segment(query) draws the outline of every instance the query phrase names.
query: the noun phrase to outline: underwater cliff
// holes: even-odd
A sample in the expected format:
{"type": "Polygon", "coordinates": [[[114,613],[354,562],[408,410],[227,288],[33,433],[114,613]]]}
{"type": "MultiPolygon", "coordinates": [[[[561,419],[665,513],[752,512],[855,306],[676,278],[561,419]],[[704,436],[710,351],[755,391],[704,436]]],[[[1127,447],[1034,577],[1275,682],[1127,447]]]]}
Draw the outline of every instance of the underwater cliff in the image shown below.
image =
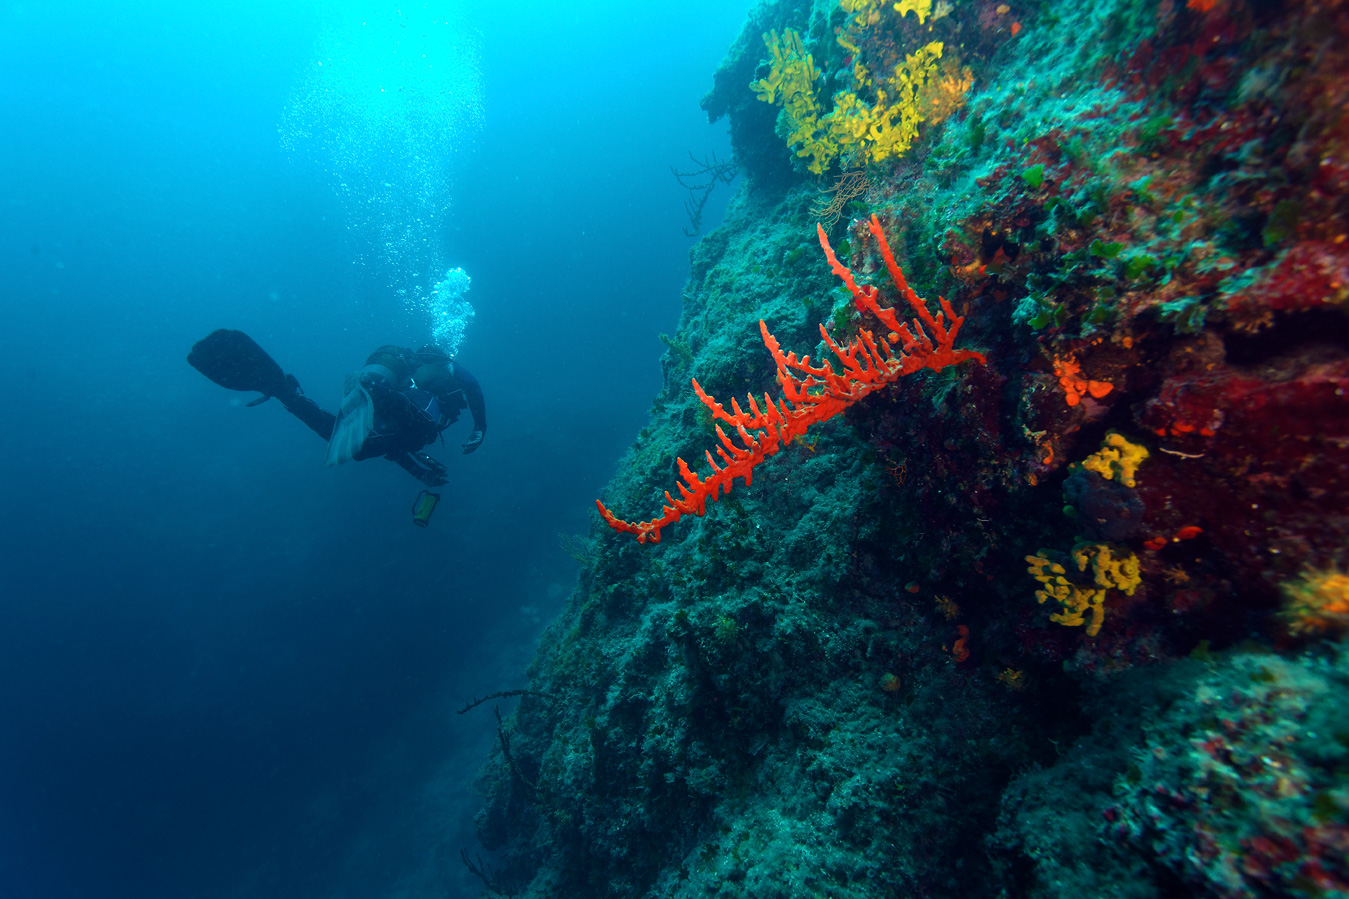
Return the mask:
{"type": "Polygon", "coordinates": [[[1349,397],[1349,2],[1105,0],[1096,4],[784,0],[757,6],[702,103],[713,119],[728,118],[740,177],[727,219],[693,249],[682,317],[661,361],[666,382],[576,554],[584,567],[564,614],[548,631],[482,777],[481,855],[465,854],[490,895],[537,897],[1349,896],[1349,397]]]}

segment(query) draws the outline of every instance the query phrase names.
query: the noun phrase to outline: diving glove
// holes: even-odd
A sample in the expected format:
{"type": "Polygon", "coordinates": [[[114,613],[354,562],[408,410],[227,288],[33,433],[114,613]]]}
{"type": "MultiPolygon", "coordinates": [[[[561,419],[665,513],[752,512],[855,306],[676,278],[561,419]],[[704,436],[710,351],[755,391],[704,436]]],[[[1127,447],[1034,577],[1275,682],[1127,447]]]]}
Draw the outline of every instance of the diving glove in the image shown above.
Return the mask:
{"type": "Polygon", "coordinates": [[[437,460],[425,453],[410,453],[419,470],[416,476],[421,482],[431,487],[443,486],[447,481],[446,474],[447,470],[445,466],[437,460]]]}

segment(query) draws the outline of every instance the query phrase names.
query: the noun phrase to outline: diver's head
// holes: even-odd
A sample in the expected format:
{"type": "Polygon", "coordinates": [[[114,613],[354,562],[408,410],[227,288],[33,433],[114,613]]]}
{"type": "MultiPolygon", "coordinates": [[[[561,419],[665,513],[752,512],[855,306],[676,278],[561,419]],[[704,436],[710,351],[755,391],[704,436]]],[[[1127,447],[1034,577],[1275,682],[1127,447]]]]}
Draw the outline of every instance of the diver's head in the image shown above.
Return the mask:
{"type": "Polygon", "coordinates": [[[430,344],[426,344],[419,348],[412,356],[415,363],[420,364],[444,364],[450,362],[452,357],[437,346],[430,344]]]}
{"type": "Polygon", "coordinates": [[[437,394],[448,393],[454,386],[451,368],[451,357],[435,346],[429,344],[421,347],[412,357],[415,367],[412,376],[418,388],[437,394]]]}
{"type": "Polygon", "coordinates": [[[454,380],[447,363],[439,364],[424,364],[419,366],[414,370],[413,379],[416,386],[433,394],[442,395],[451,391],[454,386],[454,380]]]}

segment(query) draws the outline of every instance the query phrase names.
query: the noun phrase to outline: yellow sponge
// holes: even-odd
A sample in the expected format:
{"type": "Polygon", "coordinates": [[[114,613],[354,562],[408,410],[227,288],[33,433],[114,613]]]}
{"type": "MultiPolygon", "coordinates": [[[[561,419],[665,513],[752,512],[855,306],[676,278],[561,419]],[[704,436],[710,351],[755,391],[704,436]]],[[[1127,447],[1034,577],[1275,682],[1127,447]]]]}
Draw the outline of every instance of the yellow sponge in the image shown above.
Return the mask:
{"type": "Polygon", "coordinates": [[[1099,451],[1080,463],[1087,470],[1096,472],[1108,480],[1118,479],[1124,486],[1132,488],[1136,485],[1134,476],[1138,468],[1150,455],[1149,451],[1143,446],[1131,443],[1122,435],[1112,431],[1108,434],[1099,451]]]}

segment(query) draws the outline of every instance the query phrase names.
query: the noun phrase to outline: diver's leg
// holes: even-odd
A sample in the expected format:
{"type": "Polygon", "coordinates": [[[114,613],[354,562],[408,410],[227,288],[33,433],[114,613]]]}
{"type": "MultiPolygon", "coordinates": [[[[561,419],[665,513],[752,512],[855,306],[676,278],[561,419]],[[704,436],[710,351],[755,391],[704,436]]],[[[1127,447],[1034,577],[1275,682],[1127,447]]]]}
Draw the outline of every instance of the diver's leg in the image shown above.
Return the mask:
{"type": "Polygon", "coordinates": [[[303,394],[297,379],[292,375],[286,375],[287,386],[293,387],[293,391],[278,397],[286,409],[326,441],[330,440],[336,419],[335,415],[322,409],[312,400],[303,394]]]}

